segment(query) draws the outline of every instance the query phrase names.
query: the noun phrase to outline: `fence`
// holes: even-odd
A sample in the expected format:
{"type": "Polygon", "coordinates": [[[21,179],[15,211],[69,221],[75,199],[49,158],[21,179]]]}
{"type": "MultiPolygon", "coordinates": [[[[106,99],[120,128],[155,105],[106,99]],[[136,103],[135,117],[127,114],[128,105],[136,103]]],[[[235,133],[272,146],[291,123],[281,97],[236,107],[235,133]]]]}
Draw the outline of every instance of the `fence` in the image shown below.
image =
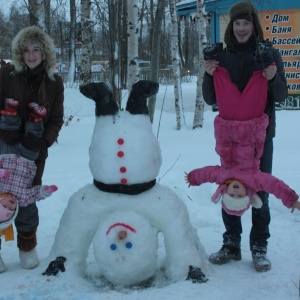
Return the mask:
{"type": "MultiPolygon", "coordinates": [[[[172,69],[160,69],[159,72],[159,83],[163,85],[172,85],[173,83],[173,73],[172,69]]],[[[94,82],[105,81],[110,81],[110,77],[111,75],[110,70],[102,70],[104,71],[96,72],[92,72],[92,81],[94,82]]],[[[182,82],[192,82],[197,74],[190,74],[190,72],[186,70],[182,70],[182,82]]],[[[140,80],[150,80],[150,72],[149,68],[148,70],[142,69],[139,74],[140,76],[140,80]]],[[[58,72],[58,74],[62,77],[65,84],[68,80],[68,72],[58,72]]],[[[81,76],[81,72],[76,72],[74,81],[77,83],[80,83],[81,76]]]]}

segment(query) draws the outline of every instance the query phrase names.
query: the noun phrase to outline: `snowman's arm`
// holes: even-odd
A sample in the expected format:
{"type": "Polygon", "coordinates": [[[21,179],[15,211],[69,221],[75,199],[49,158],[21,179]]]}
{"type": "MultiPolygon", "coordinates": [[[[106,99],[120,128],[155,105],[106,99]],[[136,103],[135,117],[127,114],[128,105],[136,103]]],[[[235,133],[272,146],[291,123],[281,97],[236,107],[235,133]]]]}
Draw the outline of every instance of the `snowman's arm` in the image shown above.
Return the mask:
{"type": "MultiPolygon", "coordinates": [[[[191,225],[186,205],[177,196],[172,190],[166,187],[163,187],[159,194],[160,194],[160,199],[152,199],[151,209],[148,208],[147,213],[152,220],[154,226],[163,233],[166,252],[166,273],[167,277],[173,280],[181,280],[186,279],[189,271],[189,266],[198,267],[203,269],[205,265],[206,257],[204,249],[200,241],[195,228],[191,225]],[[166,217],[162,219],[161,214],[157,214],[157,211],[166,211],[166,217]]],[[[161,187],[157,184],[156,184],[156,189],[161,187]]]]}
{"type": "MultiPolygon", "coordinates": [[[[190,222],[186,206],[182,203],[180,210],[171,226],[166,224],[162,224],[162,232],[164,236],[166,251],[166,274],[169,278],[177,280],[182,279],[187,277],[189,270],[189,266],[203,268],[205,264],[205,252],[195,229],[190,222]]],[[[174,204],[177,209],[180,204],[174,204]]]]}
{"type": "Polygon", "coordinates": [[[88,253],[88,251],[97,228],[101,213],[91,202],[96,202],[89,196],[88,192],[89,186],[83,188],[71,196],[71,197],[61,219],[50,254],[50,259],[52,260],[60,256],[66,257],[68,265],[74,265],[77,269],[81,271],[85,265],[85,261],[88,253]]]}

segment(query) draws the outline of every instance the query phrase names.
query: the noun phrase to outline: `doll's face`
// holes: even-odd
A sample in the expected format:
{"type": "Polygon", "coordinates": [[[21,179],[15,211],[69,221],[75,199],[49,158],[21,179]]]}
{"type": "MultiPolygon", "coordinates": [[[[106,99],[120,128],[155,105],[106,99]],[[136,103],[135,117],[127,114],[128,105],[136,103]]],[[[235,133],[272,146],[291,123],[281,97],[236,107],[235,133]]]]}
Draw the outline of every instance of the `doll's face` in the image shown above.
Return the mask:
{"type": "Polygon", "coordinates": [[[249,21],[245,19],[238,19],[233,22],[233,31],[234,35],[239,43],[246,43],[252,35],[254,27],[252,22],[249,21]]]}
{"type": "Polygon", "coordinates": [[[231,197],[238,198],[242,198],[246,196],[247,192],[246,188],[241,182],[237,181],[232,181],[228,186],[227,190],[227,194],[231,196],[231,197]]]}
{"type": "Polygon", "coordinates": [[[3,207],[12,211],[15,211],[17,204],[17,199],[12,196],[7,196],[3,198],[0,201],[0,202],[3,207]]]}

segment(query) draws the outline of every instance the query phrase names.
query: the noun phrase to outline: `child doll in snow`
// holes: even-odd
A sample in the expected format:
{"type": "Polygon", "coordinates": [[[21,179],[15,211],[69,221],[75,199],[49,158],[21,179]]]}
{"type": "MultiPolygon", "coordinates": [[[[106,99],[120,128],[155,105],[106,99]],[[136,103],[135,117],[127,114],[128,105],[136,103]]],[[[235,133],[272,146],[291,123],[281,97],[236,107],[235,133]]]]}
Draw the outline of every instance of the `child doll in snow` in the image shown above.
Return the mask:
{"type": "MultiPolygon", "coordinates": [[[[14,239],[13,229],[12,224],[14,220],[17,215],[19,207],[17,200],[15,197],[9,194],[0,194],[0,235],[5,235],[5,241],[9,241],[14,239]]],[[[0,273],[4,272],[6,269],[6,267],[2,259],[1,254],[0,257],[0,273]]],[[[0,250],[1,248],[1,238],[0,240],[0,250]]]]}
{"type": "MultiPolygon", "coordinates": [[[[9,145],[2,141],[0,141],[0,152],[3,153],[0,157],[0,166],[2,178],[2,182],[0,184],[0,193],[10,193],[16,197],[21,207],[23,207],[50,196],[50,195],[58,189],[55,185],[47,186],[32,186],[32,182],[36,172],[36,167],[34,162],[37,158],[39,154],[39,150],[29,150],[20,143],[13,145],[9,145]]],[[[25,134],[30,135],[34,135],[41,138],[44,130],[42,119],[46,114],[46,108],[33,102],[28,104],[29,112],[29,119],[26,123],[25,128],[25,134]]],[[[19,102],[13,99],[5,99],[5,109],[1,110],[0,125],[0,129],[7,130],[18,130],[20,126],[20,118],[17,113],[19,102]]]]}
{"type": "Polygon", "coordinates": [[[265,54],[265,59],[260,62],[254,59],[253,66],[253,74],[242,93],[238,88],[231,80],[228,72],[225,67],[226,63],[223,59],[222,52],[217,56],[220,63],[213,74],[213,78],[216,92],[216,96],[219,112],[214,121],[215,136],[216,142],[216,151],[220,157],[221,162],[221,166],[209,166],[194,170],[186,175],[186,180],[189,185],[200,185],[206,182],[216,183],[220,185],[212,197],[212,201],[216,203],[222,199],[222,207],[228,214],[241,216],[251,205],[256,208],[260,208],[262,204],[261,200],[255,192],[262,191],[274,194],[277,198],[282,200],[283,204],[294,211],[295,207],[300,210],[300,202],[298,201],[298,195],[288,186],[284,182],[269,174],[260,171],[260,159],[263,152],[266,130],[269,121],[267,116],[264,112],[267,98],[267,79],[263,76],[262,71],[263,67],[271,64],[272,60],[268,51],[264,48],[265,54]]]}

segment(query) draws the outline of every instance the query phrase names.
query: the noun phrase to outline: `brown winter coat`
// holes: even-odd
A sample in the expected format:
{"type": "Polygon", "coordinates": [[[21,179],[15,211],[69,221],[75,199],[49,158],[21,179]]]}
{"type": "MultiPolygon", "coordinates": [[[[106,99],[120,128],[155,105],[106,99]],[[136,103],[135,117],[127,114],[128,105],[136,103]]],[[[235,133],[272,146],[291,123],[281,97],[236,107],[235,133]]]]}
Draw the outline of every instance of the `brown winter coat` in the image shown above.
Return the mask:
{"type": "MultiPolygon", "coordinates": [[[[31,102],[35,102],[39,103],[38,94],[38,88],[40,83],[40,79],[32,80],[26,71],[18,73],[14,72],[14,66],[8,66],[0,69],[0,107],[3,108],[3,102],[5,98],[12,98],[19,101],[19,112],[21,113],[22,127],[23,127],[28,117],[27,114],[27,104],[31,102]]],[[[49,147],[56,141],[60,130],[63,124],[63,117],[64,109],[63,105],[64,95],[64,86],[61,77],[54,73],[54,80],[46,76],[45,80],[46,82],[46,90],[48,105],[46,105],[47,109],[47,116],[43,120],[45,129],[43,137],[46,140],[49,147]]],[[[46,159],[48,155],[47,149],[45,150],[41,150],[39,156],[35,162],[37,166],[37,172],[33,184],[41,184],[41,180],[43,173],[46,159]]]]}

